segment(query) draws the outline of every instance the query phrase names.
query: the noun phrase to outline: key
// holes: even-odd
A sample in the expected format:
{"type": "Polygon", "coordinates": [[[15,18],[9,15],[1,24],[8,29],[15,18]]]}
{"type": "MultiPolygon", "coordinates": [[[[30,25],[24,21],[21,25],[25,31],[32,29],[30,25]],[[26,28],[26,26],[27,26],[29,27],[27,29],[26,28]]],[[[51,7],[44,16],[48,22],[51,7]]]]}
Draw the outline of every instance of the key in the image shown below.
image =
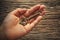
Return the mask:
{"type": "Polygon", "coordinates": [[[29,20],[33,18],[38,16],[39,14],[40,16],[40,12],[38,11],[37,10],[34,14],[27,18],[24,16],[23,17],[20,22],[20,25],[21,23],[24,27],[28,22],[29,20]]]}

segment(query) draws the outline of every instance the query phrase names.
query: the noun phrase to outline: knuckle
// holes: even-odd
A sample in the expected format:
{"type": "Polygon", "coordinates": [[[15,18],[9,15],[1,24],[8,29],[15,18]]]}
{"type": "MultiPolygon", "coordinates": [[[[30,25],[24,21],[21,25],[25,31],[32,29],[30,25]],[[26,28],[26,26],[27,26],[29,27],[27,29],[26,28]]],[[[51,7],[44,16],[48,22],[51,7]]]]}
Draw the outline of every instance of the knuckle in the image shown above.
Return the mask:
{"type": "Polygon", "coordinates": [[[20,10],[22,8],[18,8],[15,10],[20,10]]]}

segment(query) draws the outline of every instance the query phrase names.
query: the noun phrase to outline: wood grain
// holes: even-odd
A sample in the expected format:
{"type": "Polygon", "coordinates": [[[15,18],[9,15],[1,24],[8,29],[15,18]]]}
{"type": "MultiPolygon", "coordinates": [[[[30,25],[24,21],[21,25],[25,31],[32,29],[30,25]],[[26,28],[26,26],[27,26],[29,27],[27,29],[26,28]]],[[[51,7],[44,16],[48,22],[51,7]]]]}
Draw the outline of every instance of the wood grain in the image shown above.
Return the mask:
{"type": "Polygon", "coordinates": [[[5,1],[1,2],[0,9],[1,9],[0,14],[1,15],[0,18],[0,24],[1,24],[6,15],[13,10],[17,8],[27,8],[27,9],[37,4],[42,4],[46,5],[47,8],[46,8],[48,12],[46,14],[43,18],[41,22],[39,22],[39,23],[35,28],[34,27],[32,31],[23,37],[17,40],[60,40],[60,5],[58,4],[59,2],[59,0],[27,0],[29,1],[25,0],[14,0],[16,1],[12,0],[3,0],[5,1]],[[51,3],[51,1],[52,1],[52,2],[51,3]]]}

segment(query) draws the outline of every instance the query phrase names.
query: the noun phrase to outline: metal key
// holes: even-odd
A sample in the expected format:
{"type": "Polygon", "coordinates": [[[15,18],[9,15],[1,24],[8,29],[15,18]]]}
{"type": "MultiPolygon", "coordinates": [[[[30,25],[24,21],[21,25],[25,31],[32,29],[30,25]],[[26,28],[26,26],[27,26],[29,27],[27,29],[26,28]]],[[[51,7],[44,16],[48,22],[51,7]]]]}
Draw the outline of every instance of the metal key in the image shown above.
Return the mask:
{"type": "Polygon", "coordinates": [[[34,13],[34,14],[27,18],[24,16],[23,17],[20,22],[20,25],[21,23],[24,27],[28,22],[29,20],[33,18],[38,16],[39,14],[40,16],[40,12],[38,11],[34,13]]]}

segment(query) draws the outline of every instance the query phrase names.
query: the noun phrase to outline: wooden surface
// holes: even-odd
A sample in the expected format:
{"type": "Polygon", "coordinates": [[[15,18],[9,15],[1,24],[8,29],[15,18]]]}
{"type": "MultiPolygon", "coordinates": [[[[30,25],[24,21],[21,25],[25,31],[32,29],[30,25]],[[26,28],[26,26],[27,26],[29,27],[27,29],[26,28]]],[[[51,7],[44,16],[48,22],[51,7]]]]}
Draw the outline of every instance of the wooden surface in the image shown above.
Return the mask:
{"type": "Polygon", "coordinates": [[[37,4],[42,4],[46,5],[47,8],[46,8],[48,12],[46,14],[43,18],[41,22],[34,28],[33,29],[32,31],[23,37],[17,40],[60,40],[60,3],[59,5],[60,1],[60,0],[5,0],[1,2],[0,3],[1,3],[0,8],[0,16],[1,14],[0,19],[0,24],[1,24],[4,18],[8,13],[17,8],[29,8],[37,4]]]}

